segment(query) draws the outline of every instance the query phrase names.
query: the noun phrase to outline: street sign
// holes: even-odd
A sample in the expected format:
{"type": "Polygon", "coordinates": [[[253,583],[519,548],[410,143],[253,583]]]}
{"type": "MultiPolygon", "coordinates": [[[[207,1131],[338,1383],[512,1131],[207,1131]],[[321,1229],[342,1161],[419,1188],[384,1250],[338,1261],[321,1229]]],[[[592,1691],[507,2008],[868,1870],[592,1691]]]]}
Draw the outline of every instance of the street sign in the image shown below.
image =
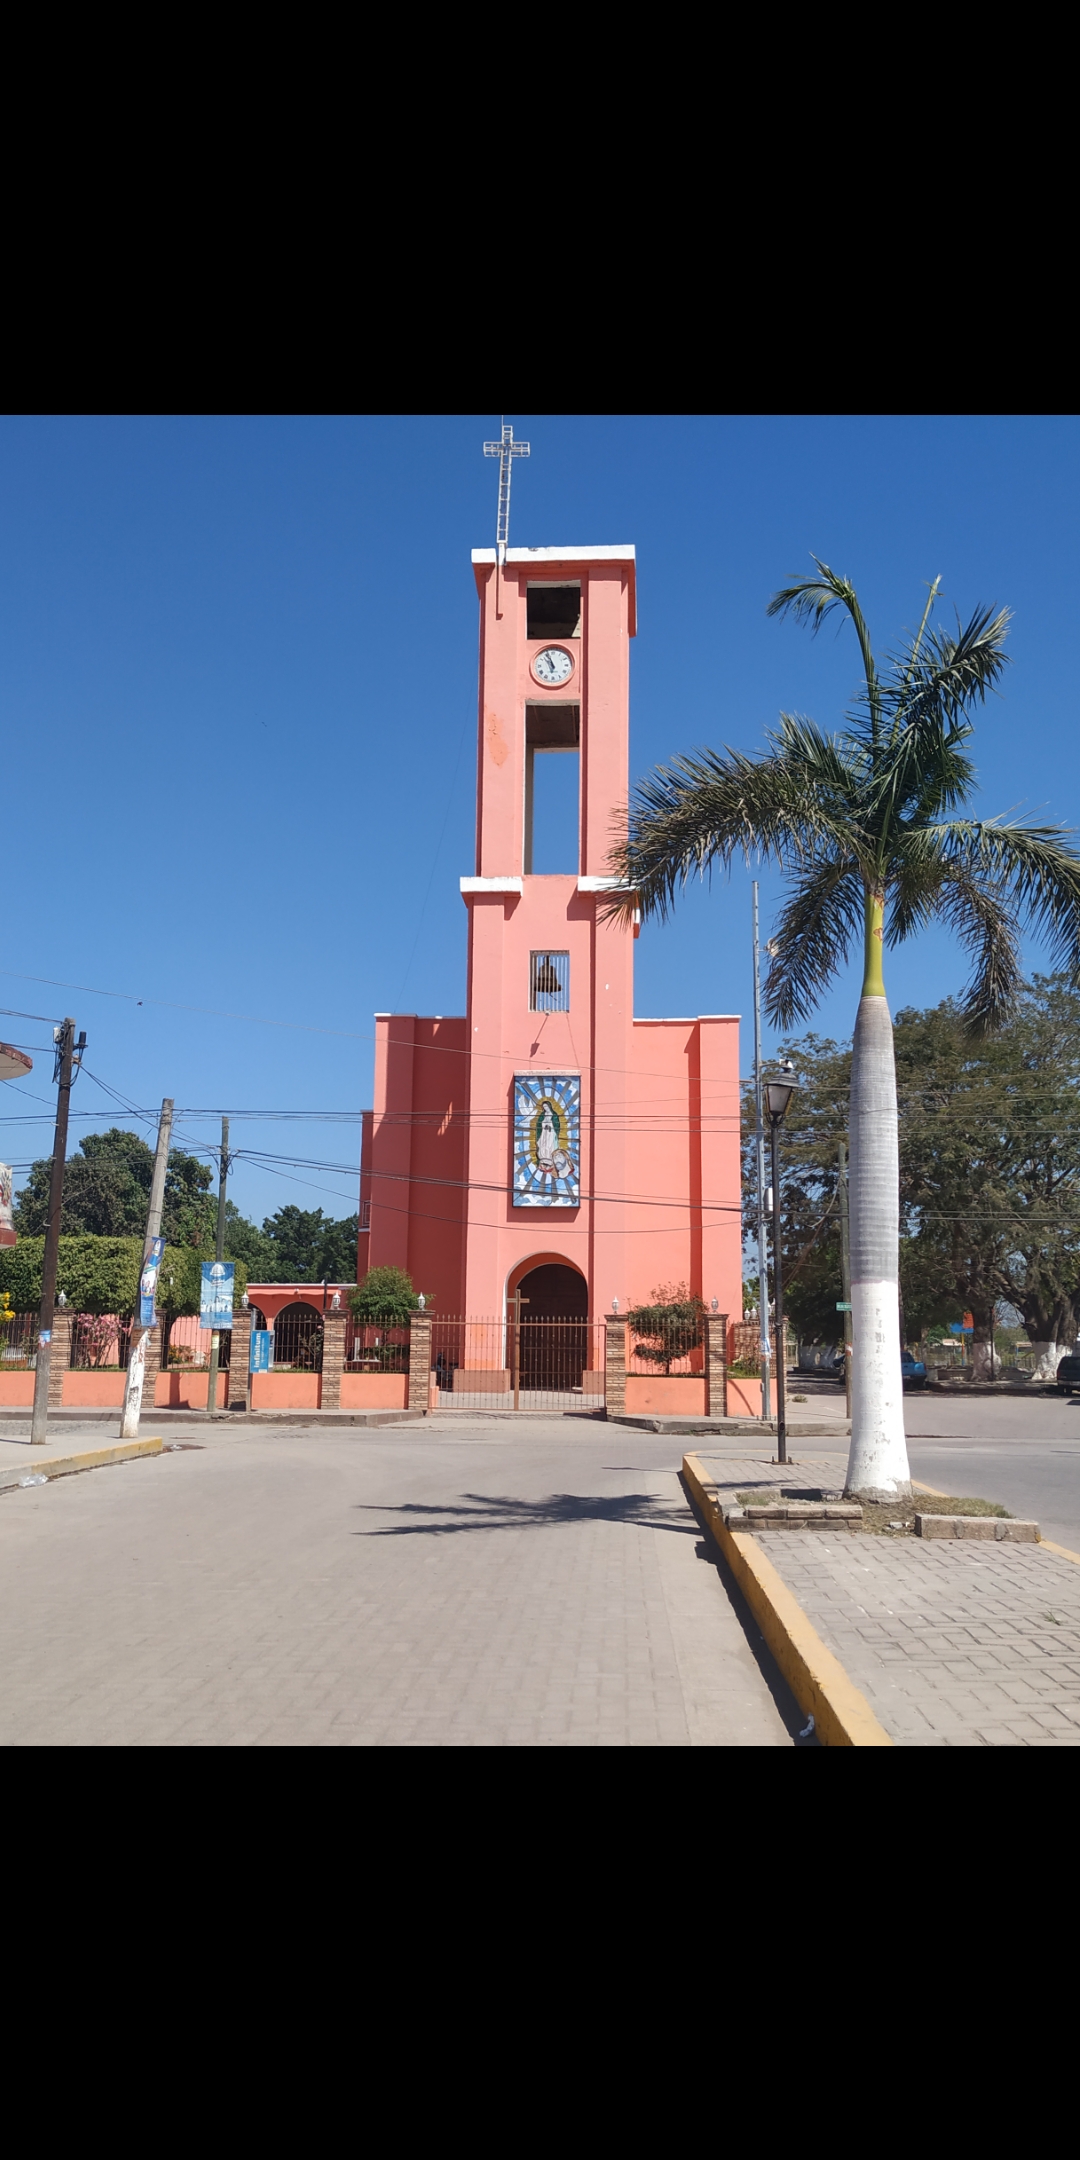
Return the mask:
{"type": "Polygon", "coordinates": [[[840,1312],[852,1312],[852,1306],[850,1302],[842,1301],[837,1301],[836,1306],[836,1310],[840,1312]]]}
{"type": "Polygon", "coordinates": [[[155,1304],[158,1276],[165,1245],[165,1237],[159,1236],[152,1240],[150,1252],[144,1264],[140,1281],[140,1326],[153,1327],[156,1321],[155,1304]]]}
{"type": "Polygon", "coordinates": [[[273,1331],[252,1329],[250,1340],[249,1371],[253,1373],[270,1371],[272,1367],[273,1341],[273,1331]]]}
{"type": "Polygon", "coordinates": [[[214,1330],[231,1329],[233,1324],[233,1297],[235,1268],[233,1263],[216,1262],[201,1264],[201,1287],[200,1322],[202,1327],[214,1330]]]}

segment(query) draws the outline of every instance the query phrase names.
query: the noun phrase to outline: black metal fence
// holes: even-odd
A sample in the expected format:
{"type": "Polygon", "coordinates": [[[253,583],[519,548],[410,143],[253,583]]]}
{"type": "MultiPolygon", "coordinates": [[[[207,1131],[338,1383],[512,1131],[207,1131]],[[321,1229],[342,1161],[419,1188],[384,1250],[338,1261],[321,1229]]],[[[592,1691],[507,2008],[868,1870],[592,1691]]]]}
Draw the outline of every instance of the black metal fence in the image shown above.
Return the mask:
{"type": "Polygon", "coordinates": [[[605,1330],[603,1324],[579,1316],[515,1320],[512,1307],[505,1318],[433,1317],[431,1355],[441,1409],[600,1410],[605,1400],[605,1330]]]}
{"type": "Polygon", "coordinates": [[[400,1326],[361,1323],[350,1316],[346,1325],[345,1370],[349,1372],[407,1372],[409,1368],[411,1335],[408,1323],[400,1326]]]}
{"type": "Polygon", "coordinates": [[[0,1370],[8,1371],[36,1370],[37,1337],[39,1326],[39,1315],[36,1311],[32,1313],[17,1313],[4,1325],[0,1327],[0,1370]]]}

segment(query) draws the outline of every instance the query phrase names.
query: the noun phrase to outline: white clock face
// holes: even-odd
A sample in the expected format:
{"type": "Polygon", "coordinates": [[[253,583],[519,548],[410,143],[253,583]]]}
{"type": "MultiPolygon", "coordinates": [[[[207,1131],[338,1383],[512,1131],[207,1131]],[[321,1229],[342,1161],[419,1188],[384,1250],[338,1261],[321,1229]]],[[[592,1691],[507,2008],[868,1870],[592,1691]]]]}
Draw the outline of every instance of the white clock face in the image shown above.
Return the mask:
{"type": "Polygon", "coordinates": [[[569,654],[557,647],[550,647],[538,653],[533,662],[533,672],[538,681],[546,685],[556,686],[565,682],[573,672],[573,660],[569,654]]]}

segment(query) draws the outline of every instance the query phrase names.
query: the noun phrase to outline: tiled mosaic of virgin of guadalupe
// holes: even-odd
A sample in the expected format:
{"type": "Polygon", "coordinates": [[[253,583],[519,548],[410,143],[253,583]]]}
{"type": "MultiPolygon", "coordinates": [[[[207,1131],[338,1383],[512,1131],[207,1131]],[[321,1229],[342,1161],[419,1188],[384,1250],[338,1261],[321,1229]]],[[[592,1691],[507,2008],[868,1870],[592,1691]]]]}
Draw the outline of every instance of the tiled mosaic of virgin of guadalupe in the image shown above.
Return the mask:
{"type": "Polygon", "coordinates": [[[513,1205],[524,1207],[574,1207],[580,1205],[580,1075],[557,1076],[528,1074],[514,1076],[515,1125],[514,1142],[513,1205]]]}

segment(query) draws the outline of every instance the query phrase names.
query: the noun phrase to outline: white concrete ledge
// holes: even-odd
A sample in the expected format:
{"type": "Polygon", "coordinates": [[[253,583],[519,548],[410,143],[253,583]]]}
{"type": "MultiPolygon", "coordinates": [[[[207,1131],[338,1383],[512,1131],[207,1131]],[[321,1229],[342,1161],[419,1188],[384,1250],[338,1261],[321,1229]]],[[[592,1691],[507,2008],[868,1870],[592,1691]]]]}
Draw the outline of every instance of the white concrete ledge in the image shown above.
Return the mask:
{"type": "Polygon", "coordinates": [[[470,893],[493,893],[502,892],[523,895],[524,883],[523,877],[460,877],[460,890],[463,895],[470,893]]]}

